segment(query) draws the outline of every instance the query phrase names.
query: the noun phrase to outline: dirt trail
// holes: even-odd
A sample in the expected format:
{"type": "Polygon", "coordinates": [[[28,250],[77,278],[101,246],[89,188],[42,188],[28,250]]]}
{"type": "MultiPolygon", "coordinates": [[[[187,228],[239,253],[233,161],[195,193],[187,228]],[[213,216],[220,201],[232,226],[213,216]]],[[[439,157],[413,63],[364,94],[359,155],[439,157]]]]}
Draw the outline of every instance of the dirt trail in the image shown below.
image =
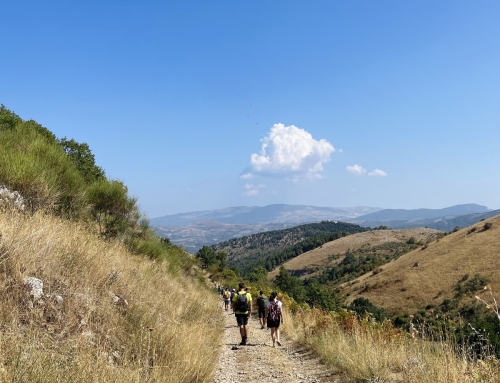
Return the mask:
{"type": "Polygon", "coordinates": [[[249,331],[248,344],[244,346],[238,346],[241,340],[234,315],[224,311],[225,323],[224,342],[217,371],[215,375],[214,383],[275,382],[298,383],[312,383],[341,382],[331,371],[309,352],[292,344],[287,339],[285,335],[281,335],[282,346],[273,348],[269,330],[261,328],[257,316],[253,315],[249,322],[249,331]]]}

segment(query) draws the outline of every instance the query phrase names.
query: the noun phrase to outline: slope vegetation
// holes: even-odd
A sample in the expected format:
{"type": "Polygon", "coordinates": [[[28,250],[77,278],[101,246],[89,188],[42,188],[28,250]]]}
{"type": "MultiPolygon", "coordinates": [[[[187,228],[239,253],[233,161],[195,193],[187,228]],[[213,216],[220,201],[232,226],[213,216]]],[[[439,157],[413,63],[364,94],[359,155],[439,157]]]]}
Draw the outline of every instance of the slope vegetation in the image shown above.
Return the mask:
{"type": "Polygon", "coordinates": [[[306,224],[286,229],[259,233],[244,237],[233,239],[217,244],[211,246],[213,250],[227,252],[229,265],[239,267],[245,270],[251,268],[267,257],[284,250],[302,241],[327,234],[343,232],[347,234],[361,232],[367,230],[358,225],[333,221],[323,221],[325,222],[306,224]]]}
{"type": "Polygon", "coordinates": [[[220,318],[215,300],[197,282],[183,276],[183,271],[172,264],[155,262],[131,254],[118,242],[108,243],[87,232],[78,224],[39,214],[29,217],[3,212],[0,216],[0,260],[0,287],[4,293],[0,295],[0,324],[2,339],[0,380],[16,382],[54,382],[58,381],[85,382],[134,382],[141,381],[164,382],[207,382],[212,375],[215,360],[214,351],[220,343],[220,318]],[[38,299],[30,295],[25,283],[30,276],[43,281],[43,296],[38,299]],[[178,300],[186,291],[190,291],[190,299],[178,300]]]}
{"type": "MultiPolygon", "coordinates": [[[[405,244],[410,238],[414,237],[416,241],[426,242],[434,239],[442,233],[434,229],[418,228],[419,229],[399,230],[376,230],[358,233],[326,243],[320,247],[302,254],[283,264],[284,267],[294,275],[304,279],[318,275],[321,271],[338,264],[342,261],[346,253],[353,252],[359,249],[366,249],[376,247],[383,244],[392,243],[405,244]]],[[[279,267],[267,274],[270,280],[274,279],[279,273],[279,267]]]]}
{"type": "Polygon", "coordinates": [[[50,131],[34,121],[25,121],[1,105],[0,114],[0,290],[0,382],[207,382],[213,377],[216,353],[222,342],[222,324],[215,295],[208,293],[192,258],[181,248],[155,236],[146,220],[142,219],[135,198],[129,196],[127,188],[122,182],[108,179],[103,170],[95,164],[94,157],[86,143],[79,143],[71,139],[57,139],[50,131]],[[178,299],[188,291],[190,299],[178,299]]]}
{"type": "Polygon", "coordinates": [[[500,216],[496,216],[464,229],[460,230],[402,256],[398,259],[384,266],[382,271],[374,275],[369,272],[348,285],[345,290],[349,295],[349,300],[361,297],[367,298],[376,305],[384,308],[394,313],[411,312],[423,307],[452,303],[466,287],[468,292],[473,294],[484,286],[485,281],[490,281],[493,291],[498,294],[500,290],[500,216]],[[474,287],[474,283],[479,285],[474,287]]]}

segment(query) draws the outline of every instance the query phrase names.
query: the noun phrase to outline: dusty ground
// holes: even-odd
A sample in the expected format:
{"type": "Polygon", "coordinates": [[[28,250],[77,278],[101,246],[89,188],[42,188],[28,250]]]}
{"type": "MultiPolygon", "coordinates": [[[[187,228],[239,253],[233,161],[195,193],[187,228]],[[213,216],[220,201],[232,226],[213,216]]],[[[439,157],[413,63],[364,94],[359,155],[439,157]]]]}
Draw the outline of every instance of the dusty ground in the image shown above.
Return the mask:
{"type": "Polygon", "coordinates": [[[331,371],[309,352],[292,344],[287,339],[285,334],[281,336],[282,347],[273,348],[269,330],[261,328],[257,316],[253,315],[249,322],[250,332],[248,339],[248,345],[244,346],[238,345],[241,340],[234,315],[227,314],[224,310],[223,314],[226,318],[225,325],[224,342],[214,383],[274,382],[299,383],[311,383],[342,382],[331,371]]]}

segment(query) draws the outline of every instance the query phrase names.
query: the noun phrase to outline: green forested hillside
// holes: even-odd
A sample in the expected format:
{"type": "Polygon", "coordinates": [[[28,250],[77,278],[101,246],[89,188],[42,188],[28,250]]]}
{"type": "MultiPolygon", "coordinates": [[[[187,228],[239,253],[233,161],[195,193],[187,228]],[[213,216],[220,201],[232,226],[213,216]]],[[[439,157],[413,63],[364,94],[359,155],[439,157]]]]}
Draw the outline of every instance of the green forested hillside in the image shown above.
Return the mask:
{"type": "Polygon", "coordinates": [[[320,246],[324,243],[341,237],[350,234],[365,231],[366,229],[358,225],[334,221],[325,221],[318,223],[314,223],[302,225],[286,229],[259,233],[248,236],[233,239],[217,244],[211,246],[214,251],[224,251],[228,256],[227,260],[230,266],[235,266],[245,271],[249,271],[258,264],[265,266],[268,270],[285,261],[304,252],[320,246]]]}

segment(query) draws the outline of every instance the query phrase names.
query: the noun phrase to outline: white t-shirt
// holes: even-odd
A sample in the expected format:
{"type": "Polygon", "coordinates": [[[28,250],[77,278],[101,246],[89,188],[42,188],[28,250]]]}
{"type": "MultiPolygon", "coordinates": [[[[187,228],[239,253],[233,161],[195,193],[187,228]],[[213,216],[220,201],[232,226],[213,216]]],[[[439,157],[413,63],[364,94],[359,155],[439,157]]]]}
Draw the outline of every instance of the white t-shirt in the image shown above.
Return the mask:
{"type": "MultiPolygon", "coordinates": [[[[282,306],[282,302],[276,299],[275,302],[277,302],[278,307],[281,308],[282,306]]],[[[269,308],[271,304],[270,300],[269,302],[268,300],[266,303],[266,308],[269,308]]]]}

